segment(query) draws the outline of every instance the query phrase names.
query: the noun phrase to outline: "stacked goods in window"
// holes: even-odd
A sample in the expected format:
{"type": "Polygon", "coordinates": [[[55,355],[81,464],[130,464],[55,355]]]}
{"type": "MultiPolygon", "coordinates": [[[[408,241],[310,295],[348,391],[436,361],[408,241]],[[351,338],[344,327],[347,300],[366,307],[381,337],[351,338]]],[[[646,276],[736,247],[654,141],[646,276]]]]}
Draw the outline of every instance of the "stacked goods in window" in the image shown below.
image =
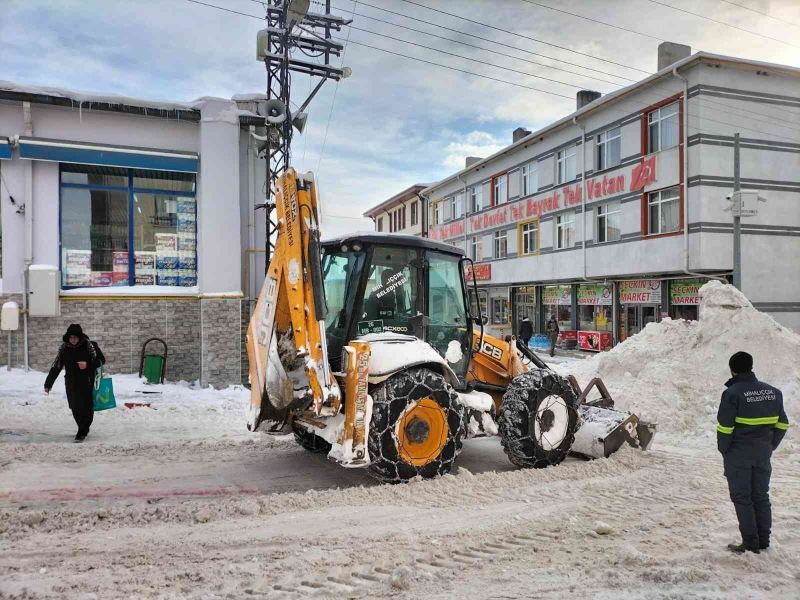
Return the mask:
{"type": "Polygon", "coordinates": [[[145,251],[135,251],[135,285],[155,285],[156,271],[156,253],[145,251]]]}
{"type": "Polygon", "coordinates": [[[194,198],[179,198],[177,204],[177,246],[178,260],[176,285],[187,287],[195,286],[197,282],[196,245],[196,202],[194,198]]]}
{"type": "Polygon", "coordinates": [[[154,235],[156,244],[156,284],[164,286],[178,286],[178,255],[177,234],[171,233],[157,233],[154,235]]]}
{"type": "Polygon", "coordinates": [[[65,249],[62,261],[64,267],[64,271],[62,284],[66,287],[90,287],[92,284],[91,259],[92,254],[91,250],[65,249]]]}
{"type": "Polygon", "coordinates": [[[114,251],[112,254],[112,286],[128,286],[129,268],[129,255],[127,251],[114,251]]]}

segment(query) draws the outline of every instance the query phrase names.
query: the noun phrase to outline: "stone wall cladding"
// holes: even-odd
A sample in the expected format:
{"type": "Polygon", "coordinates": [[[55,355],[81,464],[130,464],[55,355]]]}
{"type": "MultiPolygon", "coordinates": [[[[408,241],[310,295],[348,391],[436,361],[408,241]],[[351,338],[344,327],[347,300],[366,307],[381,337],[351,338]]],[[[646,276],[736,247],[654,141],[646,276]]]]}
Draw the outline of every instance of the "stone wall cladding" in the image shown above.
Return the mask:
{"type": "Polygon", "coordinates": [[[246,345],[247,327],[248,328],[251,316],[256,304],[256,300],[242,299],[241,336],[242,375],[242,385],[249,385],[249,363],[246,345]]]}
{"type": "MultiPolygon", "coordinates": [[[[60,317],[33,317],[29,319],[29,363],[31,368],[43,371],[49,370],[64,333],[69,323],[79,323],[90,338],[99,344],[107,359],[107,370],[111,373],[127,373],[138,372],[142,344],[150,337],[162,338],[168,345],[166,379],[173,381],[183,380],[192,381],[200,379],[200,302],[197,298],[179,299],[138,299],[85,300],[62,299],[60,317]]],[[[14,335],[12,366],[24,367],[22,325],[14,335]]],[[[0,364],[7,365],[7,336],[0,336],[0,364]]],[[[21,304],[20,295],[0,297],[1,301],[13,300],[21,304]]],[[[161,344],[155,344],[151,347],[161,353],[161,344]]]]}
{"type": "Polygon", "coordinates": [[[241,336],[242,312],[242,300],[237,298],[204,298],[200,300],[202,326],[201,337],[201,358],[202,370],[201,385],[206,386],[222,387],[235,383],[242,383],[243,362],[241,336]]]}

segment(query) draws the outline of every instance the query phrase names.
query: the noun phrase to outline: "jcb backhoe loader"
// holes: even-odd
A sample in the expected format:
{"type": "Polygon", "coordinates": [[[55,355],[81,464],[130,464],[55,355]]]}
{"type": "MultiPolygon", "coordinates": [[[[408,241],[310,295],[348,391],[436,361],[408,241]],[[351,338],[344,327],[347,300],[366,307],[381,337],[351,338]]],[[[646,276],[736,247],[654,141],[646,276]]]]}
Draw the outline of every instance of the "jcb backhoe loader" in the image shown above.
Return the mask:
{"type": "Polygon", "coordinates": [[[299,445],[312,452],[322,452],[346,467],[366,467],[373,476],[385,482],[401,482],[419,475],[426,478],[449,473],[466,436],[498,434],[510,461],[521,467],[543,467],[560,463],[571,450],[592,457],[607,456],[626,442],[646,449],[656,427],[639,422],[635,415],[611,409],[614,404],[601,381],[593,381],[583,392],[575,379],[560,377],[521,343],[496,339],[484,333],[482,316],[475,313],[464,271],[471,261],[453,246],[418,237],[375,233],[358,234],[320,242],[318,199],[312,175],[288,169],[279,179],[275,191],[278,225],[275,250],[248,329],[247,344],[251,389],[250,431],[266,421],[272,428],[290,426],[299,445]],[[596,386],[602,398],[587,404],[586,396],[596,386]]]}

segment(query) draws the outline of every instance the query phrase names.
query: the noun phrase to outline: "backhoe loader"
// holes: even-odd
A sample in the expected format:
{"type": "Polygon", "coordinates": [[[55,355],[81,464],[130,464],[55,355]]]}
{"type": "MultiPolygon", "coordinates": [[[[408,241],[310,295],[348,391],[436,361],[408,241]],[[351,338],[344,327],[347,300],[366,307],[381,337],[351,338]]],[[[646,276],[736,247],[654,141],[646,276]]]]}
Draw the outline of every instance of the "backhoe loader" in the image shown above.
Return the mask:
{"type": "Polygon", "coordinates": [[[356,234],[321,242],[319,202],[313,176],[288,168],[277,181],[275,192],[278,228],[275,249],[247,331],[251,400],[247,428],[291,429],[297,442],[308,451],[324,453],[344,467],[365,467],[373,477],[385,482],[402,482],[418,476],[428,478],[449,473],[467,436],[498,435],[512,464],[540,468],[560,463],[572,451],[588,457],[606,457],[626,443],[646,450],[656,429],[628,412],[613,410],[613,401],[601,380],[593,380],[583,391],[574,377],[560,377],[529,349],[514,339],[501,340],[484,333],[484,318],[475,312],[477,288],[468,284],[465,272],[472,261],[450,245],[418,237],[379,233],[356,234]],[[591,390],[600,392],[597,401],[586,400],[591,390]]]}

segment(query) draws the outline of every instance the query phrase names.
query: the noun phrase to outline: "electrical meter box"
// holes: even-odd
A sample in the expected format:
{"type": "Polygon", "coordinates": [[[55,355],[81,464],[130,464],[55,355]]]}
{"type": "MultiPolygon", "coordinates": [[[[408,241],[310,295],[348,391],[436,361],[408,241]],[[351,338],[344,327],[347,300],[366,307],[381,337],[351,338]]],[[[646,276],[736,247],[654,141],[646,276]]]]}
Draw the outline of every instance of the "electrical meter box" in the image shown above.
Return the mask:
{"type": "Polygon", "coordinates": [[[30,265],[28,273],[28,307],[29,315],[33,317],[51,317],[60,315],[59,293],[60,289],[60,273],[57,267],[49,265],[30,265]]]}
{"type": "Polygon", "coordinates": [[[0,313],[0,330],[5,331],[15,331],[19,329],[19,307],[17,303],[12,301],[8,301],[3,304],[0,313]]]}

